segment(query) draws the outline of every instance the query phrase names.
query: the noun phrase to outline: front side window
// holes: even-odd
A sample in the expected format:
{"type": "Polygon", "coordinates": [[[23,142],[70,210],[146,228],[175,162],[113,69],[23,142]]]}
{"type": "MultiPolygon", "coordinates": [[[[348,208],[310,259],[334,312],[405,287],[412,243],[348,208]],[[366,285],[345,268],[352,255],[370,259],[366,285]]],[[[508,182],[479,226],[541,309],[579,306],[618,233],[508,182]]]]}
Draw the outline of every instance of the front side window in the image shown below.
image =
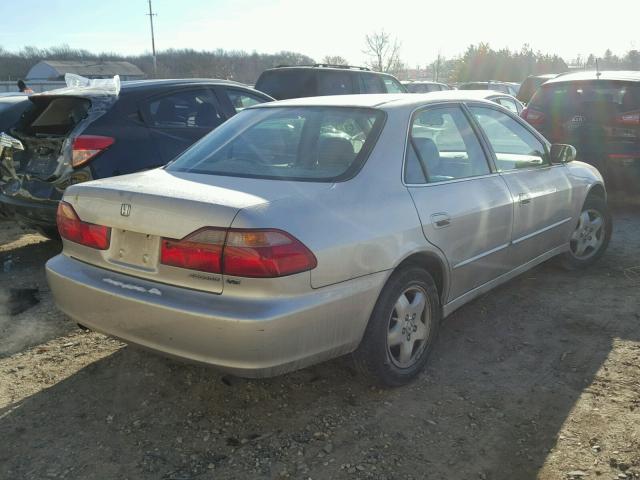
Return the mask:
{"type": "Polygon", "coordinates": [[[366,159],[376,141],[384,120],[384,113],[378,110],[363,108],[325,107],[275,107],[269,108],[248,109],[235,116],[185,152],[166,168],[173,171],[260,178],[327,181],[338,181],[354,175],[366,159]]]}
{"type": "Polygon", "coordinates": [[[486,158],[479,142],[469,122],[459,106],[428,109],[416,114],[412,122],[405,166],[405,182],[414,184],[421,183],[430,183],[479,176],[489,174],[490,170],[486,158]]]}
{"type": "Polygon", "coordinates": [[[148,116],[152,127],[163,128],[213,128],[225,121],[215,105],[212,92],[208,90],[191,90],[178,92],[153,99],[147,104],[148,116]]]}
{"type": "Polygon", "coordinates": [[[499,172],[523,168],[539,167],[548,165],[546,158],[545,148],[542,142],[518,122],[505,113],[489,108],[472,106],[470,109],[486,135],[496,156],[496,166],[499,172]]]}
{"type": "Polygon", "coordinates": [[[241,111],[248,107],[261,103],[266,102],[263,98],[241,90],[227,88],[225,90],[228,97],[230,101],[236,112],[236,113],[241,111]]]}

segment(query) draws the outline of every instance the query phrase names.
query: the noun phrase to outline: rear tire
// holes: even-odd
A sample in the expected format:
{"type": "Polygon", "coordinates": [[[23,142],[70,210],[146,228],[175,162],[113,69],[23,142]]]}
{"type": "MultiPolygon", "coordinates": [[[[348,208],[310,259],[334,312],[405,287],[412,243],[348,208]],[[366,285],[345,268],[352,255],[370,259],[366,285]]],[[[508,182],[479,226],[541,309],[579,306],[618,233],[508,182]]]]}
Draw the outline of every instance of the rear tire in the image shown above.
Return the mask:
{"type": "Polygon", "coordinates": [[[419,267],[411,266],[395,272],[386,283],[376,303],[360,345],[353,355],[356,368],[376,383],[389,387],[401,386],[413,380],[424,367],[437,337],[441,319],[440,301],[434,280],[427,271],[419,267]]]}
{"type": "Polygon", "coordinates": [[[606,200],[591,194],[586,199],[577,222],[576,228],[570,237],[570,250],[561,256],[561,263],[567,270],[573,270],[585,268],[596,262],[605,252],[612,234],[612,219],[606,200]]]}
{"type": "Polygon", "coordinates": [[[49,239],[55,241],[60,242],[61,240],[58,229],[55,227],[51,227],[39,226],[35,228],[40,234],[49,239]]]}

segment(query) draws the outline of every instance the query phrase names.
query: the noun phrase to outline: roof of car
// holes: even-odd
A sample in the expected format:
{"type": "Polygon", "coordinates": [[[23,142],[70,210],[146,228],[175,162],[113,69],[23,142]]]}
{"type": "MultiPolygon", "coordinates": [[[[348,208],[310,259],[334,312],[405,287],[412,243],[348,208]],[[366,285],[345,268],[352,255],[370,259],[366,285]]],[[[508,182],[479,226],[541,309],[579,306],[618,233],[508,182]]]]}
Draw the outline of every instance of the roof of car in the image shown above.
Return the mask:
{"type": "Polygon", "coordinates": [[[595,80],[609,80],[632,81],[640,81],[640,71],[602,71],[598,72],[594,70],[589,71],[582,71],[563,74],[551,79],[544,84],[547,85],[556,83],[576,81],[595,80]]]}
{"type": "Polygon", "coordinates": [[[229,80],[197,78],[189,78],[185,79],[157,79],[141,80],[123,81],[121,84],[121,89],[148,88],[169,85],[200,84],[232,85],[235,86],[247,87],[247,85],[237,82],[229,80]]]}
{"type": "Polygon", "coordinates": [[[507,96],[503,93],[489,90],[448,90],[425,93],[369,94],[323,96],[291,99],[255,105],[249,108],[269,108],[283,106],[329,106],[352,107],[367,107],[371,108],[382,107],[398,107],[415,105],[417,106],[429,102],[462,100],[460,101],[482,101],[496,95],[507,96]]]}

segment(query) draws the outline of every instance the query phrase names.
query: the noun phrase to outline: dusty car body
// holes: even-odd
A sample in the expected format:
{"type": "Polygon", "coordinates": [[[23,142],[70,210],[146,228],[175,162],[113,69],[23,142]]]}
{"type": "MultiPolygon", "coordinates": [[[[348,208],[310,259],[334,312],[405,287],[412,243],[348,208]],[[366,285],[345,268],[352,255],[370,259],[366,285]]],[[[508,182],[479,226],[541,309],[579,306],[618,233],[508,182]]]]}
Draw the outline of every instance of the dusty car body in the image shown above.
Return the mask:
{"type": "Polygon", "coordinates": [[[397,385],[412,379],[423,366],[436,335],[440,319],[489,289],[558,254],[577,267],[591,263],[605,250],[610,228],[602,179],[592,166],[572,161],[571,147],[551,145],[525,122],[477,92],[450,91],[425,94],[367,95],[307,98],[261,105],[245,110],[185,152],[167,167],[137,174],[74,185],[66,191],[58,218],[64,245],[63,253],[47,262],[47,276],[57,305],[73,319],[88,327],[165,354],[202,362],[242,376],[271,376],[354,351],[361,369],[386,385],[397,385]]]}

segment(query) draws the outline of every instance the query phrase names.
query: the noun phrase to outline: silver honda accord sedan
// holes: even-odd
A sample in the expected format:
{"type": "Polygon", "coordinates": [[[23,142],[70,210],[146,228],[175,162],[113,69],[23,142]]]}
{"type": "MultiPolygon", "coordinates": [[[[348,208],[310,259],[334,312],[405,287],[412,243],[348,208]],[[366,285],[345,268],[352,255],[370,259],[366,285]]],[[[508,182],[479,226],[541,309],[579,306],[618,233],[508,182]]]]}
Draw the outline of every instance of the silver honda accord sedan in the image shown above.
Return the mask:
{"type": "Polygon", "coordinates": [[[165,354],[208,364],[238,375],[252,377],[276,375],[351,352],[358,369],[379,383],[392,386],[408,382],[421,371],[434,344],[442,318],[483,293],[556,255],[569,269],[587,267],[605,252],[612,229],[602,177],[593,167],[574,160],[576,150],[567,145],[551,145],[526,123],[499,105],[482,99],[483,92],[452,91],[415,95],[360,95],[310,98],[270,103],[248,108],[202,139],[164,168],[70,186],[57,211],[64,252],[47,262],[47,276],[58,307],[86,327],[165,354]]]}

